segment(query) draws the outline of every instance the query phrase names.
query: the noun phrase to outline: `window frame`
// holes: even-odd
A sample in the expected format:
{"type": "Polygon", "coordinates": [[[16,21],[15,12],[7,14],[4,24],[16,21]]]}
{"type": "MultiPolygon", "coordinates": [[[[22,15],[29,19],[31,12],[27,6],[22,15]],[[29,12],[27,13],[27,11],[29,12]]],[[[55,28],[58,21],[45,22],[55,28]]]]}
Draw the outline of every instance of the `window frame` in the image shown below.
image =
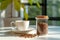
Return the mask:
{"type": "MultiPolygon", "coordinates": [[[[54,21],[60,21],[60,17],[49,17],[49,20],[54,21]]],[[[47,0],[45,0],[46,2],[46,9],[47,11],[47,7],[48,3],[47,5],[47,0]]],[[[47,16],[47,12],[46,10],[46,14],[47,16]]],[[[55,5],[54,3],[53,5],[55,5]]]]}
{"type": "MultiPolygon", "coordinates": [[[[47,9],[46,3],[47,5],[47,0],[42,0],[42,3],[38,3],[42,6],[42,15],[48,15],[46,14],[47,12],[46,8],[47,9]]],[[[22,4],[30,6],[30,4],[28,3],[24,3],[22,4]]],[[[35,18],[28,18],[28,20],[35,20],[35,18]]],[[[36,5],[36,3],[31,4],[34,5],[36,5]]],[[[24,18],[23,17],[23,19],[24,19],[24,18]]]]}
{"type": "MultiPolygon", "coordinates": [[[[42,3],[39,4],[42,6],[42,15],[47,15],[47,0],[42,0],[42,3]]],[[[49,17],[49,20],[54,21],[60,21],[60,17],[49,17]]],[[[27,20],[37,20],[34,18],[30,18],[27,20]]],[[[24,3],[25,5],[29,5],[30,7],[30,4],[28,3],[24,3]]],[[[36,5],[34,2],[33,5],[36,5]]]]}

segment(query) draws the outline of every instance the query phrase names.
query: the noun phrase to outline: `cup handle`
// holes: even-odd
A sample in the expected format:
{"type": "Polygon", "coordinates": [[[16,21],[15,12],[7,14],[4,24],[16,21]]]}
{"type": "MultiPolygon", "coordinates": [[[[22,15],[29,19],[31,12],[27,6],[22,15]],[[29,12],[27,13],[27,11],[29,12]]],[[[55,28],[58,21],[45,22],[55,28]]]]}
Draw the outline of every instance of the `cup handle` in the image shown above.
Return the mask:
{"type": "Polygon", "coordinates": [[[9,24],[11,24],[11,27],[13,27],[13,24],[16,22],[13,21],[9,24]]]}

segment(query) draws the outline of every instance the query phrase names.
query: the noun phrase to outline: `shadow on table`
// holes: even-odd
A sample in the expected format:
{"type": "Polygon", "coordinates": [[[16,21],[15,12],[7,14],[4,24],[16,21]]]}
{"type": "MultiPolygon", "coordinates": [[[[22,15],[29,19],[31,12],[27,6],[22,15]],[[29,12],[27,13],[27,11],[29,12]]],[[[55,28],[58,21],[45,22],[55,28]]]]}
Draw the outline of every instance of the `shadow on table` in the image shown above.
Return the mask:
{"type": "Polygon", "coordinates": [[[48,40],[60,40],[60,38],[48,38],[48,40]]]}
{"type": "Polygon", "coordinates": [[[44,37],[40,37],[36,38],[29,39],[32,40],[60,40],[60,38],[56,38],[44,37]]]}

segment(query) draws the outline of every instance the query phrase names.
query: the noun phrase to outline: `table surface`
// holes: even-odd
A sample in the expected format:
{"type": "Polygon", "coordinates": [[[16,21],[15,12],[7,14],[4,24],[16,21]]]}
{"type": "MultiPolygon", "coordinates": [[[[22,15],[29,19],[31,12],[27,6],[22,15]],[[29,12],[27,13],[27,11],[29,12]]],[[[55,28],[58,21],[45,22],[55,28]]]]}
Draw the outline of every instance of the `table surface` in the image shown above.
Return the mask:
{"type": "MultiPolygon", "coordinates": [[[[4,31],[2,32],[0,27],[0,40],[60,40],[60,26],[48,26],[48,35],[47,36],[43,36],[31,38],[25,38],[16,36],[12,36],[4,33],[6,32],[4,31]]],[[[35,25],[31,25],[31,27],[35,28],[35,25]]],[[[2,28],[4,28],[3,26],[2,28]]]]}

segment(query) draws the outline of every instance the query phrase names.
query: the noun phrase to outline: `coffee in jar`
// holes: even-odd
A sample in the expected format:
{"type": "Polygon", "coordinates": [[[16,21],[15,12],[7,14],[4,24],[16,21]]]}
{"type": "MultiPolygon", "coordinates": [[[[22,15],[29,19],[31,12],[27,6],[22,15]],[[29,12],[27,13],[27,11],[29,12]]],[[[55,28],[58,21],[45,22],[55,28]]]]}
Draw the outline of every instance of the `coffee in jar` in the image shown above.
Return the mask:
{"type": "Polygon", "coordinates": [[[46,35],[48,32],[48,16],[41,15],[40,17],[40,15],[36,17],[36,25],[37,31],[37,35],[46,35]]]}

